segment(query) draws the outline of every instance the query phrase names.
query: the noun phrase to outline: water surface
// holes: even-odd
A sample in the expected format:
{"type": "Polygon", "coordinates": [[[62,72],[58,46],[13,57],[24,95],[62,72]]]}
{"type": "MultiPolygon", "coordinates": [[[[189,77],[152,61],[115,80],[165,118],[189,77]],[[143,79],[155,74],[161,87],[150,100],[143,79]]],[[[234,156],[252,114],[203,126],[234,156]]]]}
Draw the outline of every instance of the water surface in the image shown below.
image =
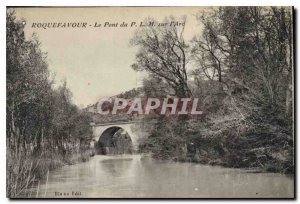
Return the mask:
{"type": "Polygon", "coordinates": [[[42,181],[38,187],[30,190],[29,197],[49,198],[63,198],[70,197],[74,198],[78,197],[83,198],[167,198],[171,197],[192,198],[218,198],[222,197],[251,198],[255,197],[264,198],[283,198],[293,197],[294,187],[293,179],[285,175],[274,173],[253,173],[244,170],[202,165],[191,163],[180,163],[154,160],[148,157],[143,157],[139,155],[105,156],[103,155],[96,155],[87,162],[69,166],[65,166],[49,173],[48,182],[42,181]]]}

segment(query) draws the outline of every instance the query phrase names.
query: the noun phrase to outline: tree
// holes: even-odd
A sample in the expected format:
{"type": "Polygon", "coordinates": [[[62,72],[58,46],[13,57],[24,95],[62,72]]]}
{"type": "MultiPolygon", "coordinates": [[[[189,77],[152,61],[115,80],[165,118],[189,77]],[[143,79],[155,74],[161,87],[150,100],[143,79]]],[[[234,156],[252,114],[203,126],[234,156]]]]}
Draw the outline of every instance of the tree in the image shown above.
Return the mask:
{"type": "Polygon", "coordinates": [[[47,108],[51,95],[51,85],[52,83],[49,79],[48,67],[46,61],[46,55],[40,49],[40,44],[35,36],[30,40],[25,40],[24,31],[24,26],[21,21],[17,21],[12,10],[8,10],[7,13],[7,75],[7,129],[8,145],[11,146],[12,144],[17,152],[21,144],[25,147],[28,142],[37,139],[39,142],[48,124],[47,124],[49,112],[47,108]]]}
{"type": "Polygon", "coordinates": [[[193,44],[192,55],[196,65],[199,65],[193,73],[204,73],[205,77],[211,80],[217,80],[225,85],[229,95],[234,92],[237,84],[247,90],[250,97],[254,105],[263,104],[264,107],[276,107],[285,106],[285,113],[291,113],[291,95],[290,93],[292,69],[292,24],[291,11],[284,7],[280,8],[244,7],[222,7],[210,14],[203,14],[198,16],[198,20],[202,22],[204,26],[202,35],[194,39],[193,44]]]}
{"type": "MultiPolygon", "coordinates": [[[[138,47],[138,52],[136,55],[136,62],[132,66],[133,69],[137,71],[146,71],[152,74],[156,75],[170,85],[174,91],[174,95],[182,97],[191,95],[191,92],[188,86],[187,81],[187,74],[186,69],[187,61],[187,46],[183,38],[184,26],[181,28],[169,25],[174,20],[173,16],[169,18],[165,19],[166,26],[158,26],[154,27],[149,25],[148,27],[143,28],[136,32],[134,37],[131,41],[131,44],[138,47]]],[[[154,21],[157,25],[159,23],[154,21]]]]}
{"type": "MultiPolygon", "coordinates": [[[[199,14],[198,19],[204,26],[201,35],[194,39],[192,49],[192,56],[197,67],[193,74],[196,78],[197,85],[203,86],[199,79],[207,79],[217,82],[222,85],[220,91],[226,94],[216,114],[208,114],[209,131],[213,135],[222,135],[225,139],[231,137],[243,141],[227,147],[232,153],[241,155],[246,152],[254,152],[259,148],[263,149],[265,156],[272,159],[263,161],[267,163],[276,163],[290,170],[293,164],[292,157],[293,140],[292,135],[292,77],[293,73],[292,20],[292,9],[284,7],[221,7],[208,14],[199,14]],[[280,161],[271,154],[275,151],[285,156],[285,162],[280,161]]],[[[253,163],[258,162],[254,154],[253,163]]],[[[247,157],[244,155],[239,158],[247,157]]]]}
{"type": "Polygon", "coordinates": [[[61,159],[69,159],[66,155],[68,149],[72,153],[80,153],[89,148],[89,141],[91,141],[91,130],[89,124],[90,120],[88,115],[78,109],[71,101],[71,92],[67,87],[66,83],[56,89],[53,88],[53,79],[50,79],[47,61],[47,55],[40,48],[40,43],[35,35],[28,39],[25,38],[24,31],[25,26],[21,21],[16,19],[14,10],[8,9],[6,15],[7,28],[6,37],[6,87],[7,95],[6,118],[7,126],[6,130],[7,150],[7,195],[11,197],[17,196],[23,189],[28,187],[39,175],[43,175],[51,168],[56,166],[56,164],[49,164],[49,161],[55,163],[52,159],[55,156],[61,159]],[[38,169],[39,161],[45,157],[44,166],[38,169]]]}

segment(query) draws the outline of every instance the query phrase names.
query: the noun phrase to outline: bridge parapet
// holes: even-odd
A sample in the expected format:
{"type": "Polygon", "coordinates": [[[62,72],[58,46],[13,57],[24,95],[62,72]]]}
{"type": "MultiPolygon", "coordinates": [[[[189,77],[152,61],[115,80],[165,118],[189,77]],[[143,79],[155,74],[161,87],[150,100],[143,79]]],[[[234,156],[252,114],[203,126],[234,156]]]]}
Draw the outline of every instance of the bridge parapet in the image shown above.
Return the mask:
{"type": "Polygon", "coordinates": [[[144,117],[142,115],[138,116],[139,115],[132,115],[123,113],[113,114],[104,115],[97,113],[90,113],[90,115],[92,119],[93,122],[98,123],[103,123],[112,122],[110,123],[116,122],[114,123],[121,121],[129,121],[140,120],[144,117]]]}
{"type": "Polygon", "coordinates": [[[104,122],[91,122],[90,124],[92,127],[97,126],[104,126],[115,125],[130,124],[140,123],[144,121],[140,120],[130,120],[128,121],[116,121],[110,122],[112,121],[104,122]]]}

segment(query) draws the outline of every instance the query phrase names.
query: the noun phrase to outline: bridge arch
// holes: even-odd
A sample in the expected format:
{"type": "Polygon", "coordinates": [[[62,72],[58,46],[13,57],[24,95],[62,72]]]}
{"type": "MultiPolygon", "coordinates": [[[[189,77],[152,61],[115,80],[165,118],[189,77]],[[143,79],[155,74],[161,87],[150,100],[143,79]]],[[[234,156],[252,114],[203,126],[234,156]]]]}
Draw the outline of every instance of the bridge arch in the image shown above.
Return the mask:
{"type": "Polygon", "coordinates": [[[112,141],[113,143],[113,136],[117,133],[120,135],[122,135],[127,139],[131,141],[133,151],[136,151],[138,146],[137,141],[137,135],[131,130],[132,128],[132,124],[106,124],[108,125],[102,124],[104,125],[97,125],[93,126],[94,143],[94,147],[96,151],[97,154],[107,154],[109,151],[109,147],[113,147],[112,141]],[[108,147],[108,148],[106,148],[104,147],[108,147]]]}

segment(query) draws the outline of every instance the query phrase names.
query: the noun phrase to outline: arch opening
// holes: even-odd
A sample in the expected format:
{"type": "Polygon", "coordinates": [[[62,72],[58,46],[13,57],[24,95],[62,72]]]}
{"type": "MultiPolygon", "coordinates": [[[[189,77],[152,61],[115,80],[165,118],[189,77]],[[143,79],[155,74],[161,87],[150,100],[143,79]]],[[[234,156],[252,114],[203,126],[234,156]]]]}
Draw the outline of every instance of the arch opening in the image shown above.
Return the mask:
{"type": "Polygon", "coordinates": [[[132,140],[129,134],[122,128],[117,126],[113,126],[105,130],[101,135],[98,141],[95,145],[95,149],[97,154],[105,155],[110,154],[132,154],[133,152],[133,147],[132,140]]]}

